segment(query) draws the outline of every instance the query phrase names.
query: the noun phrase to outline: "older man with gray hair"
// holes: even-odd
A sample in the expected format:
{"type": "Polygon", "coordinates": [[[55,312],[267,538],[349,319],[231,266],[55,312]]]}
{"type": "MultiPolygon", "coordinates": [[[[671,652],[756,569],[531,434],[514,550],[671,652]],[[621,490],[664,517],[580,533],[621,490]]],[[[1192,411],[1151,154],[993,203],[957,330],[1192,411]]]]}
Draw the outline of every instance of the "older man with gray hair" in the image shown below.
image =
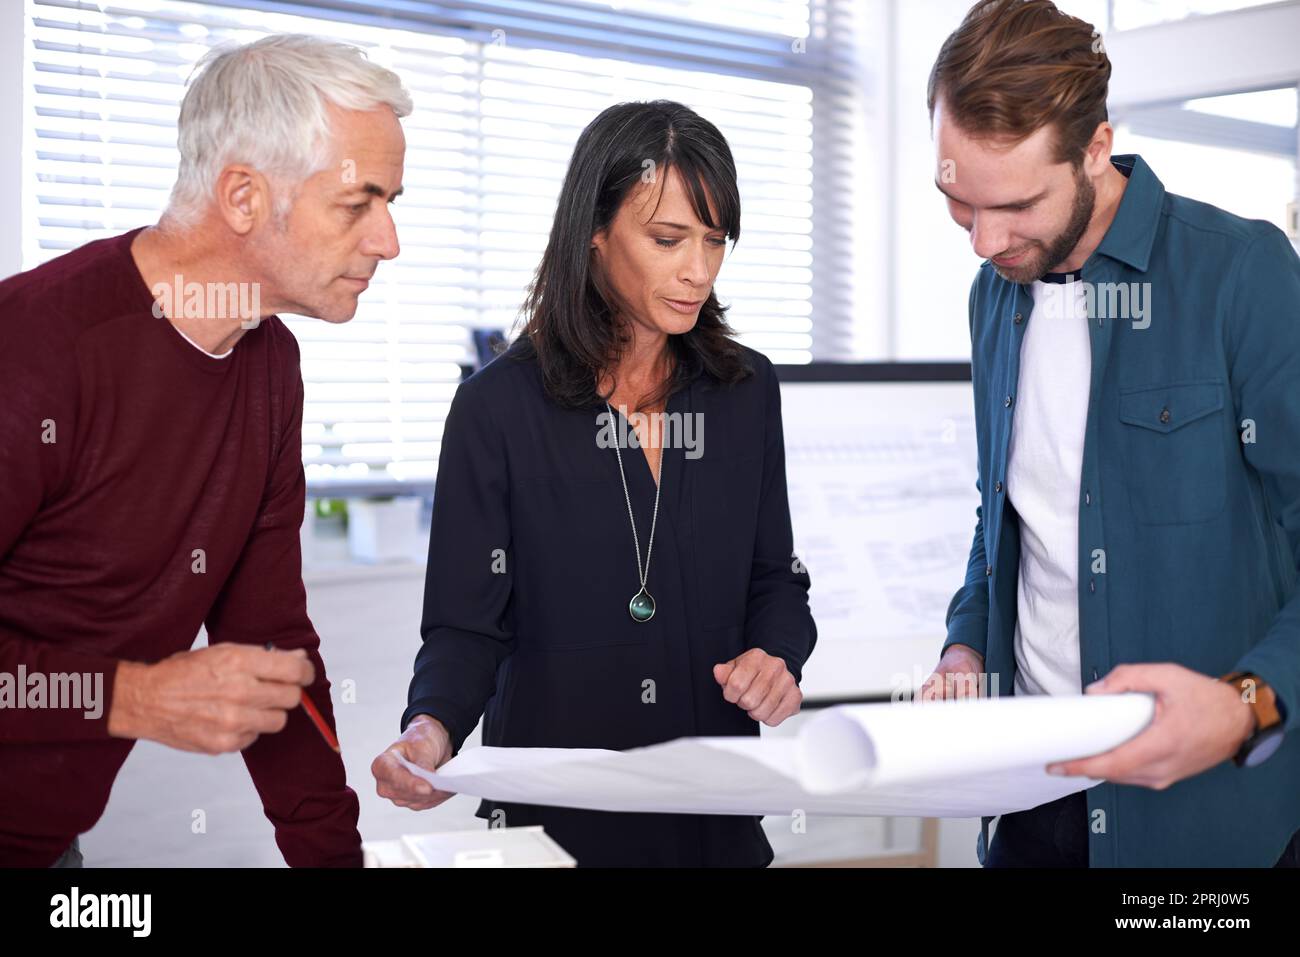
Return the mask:
{"type": "Polygon", "coordinates": [[[303,36],[276,36],[206,56],[182,103],[179,122],[180,169],[170,204],[156,225],[86,245],[0,284],[0,476],[0,677],[11,676],[0,692],[0,865],[42,866],[77,858],[76,838],[100,819],[117,773],[137,739],[210,754],[240,750],[290,866],[361,865],[357,797],[346,783],[342,760],[299,705],[305,695],[332,726],[329,687],[306,606],[298,535],[306,500],[300,441],[303,395],[297,341],[274,313],[293,312],[337,323],[349,321],[377,265],[400,251],[388,204],[401,193],[405,144],[400,122],[412,104],[398,77],[351,46],[303,36]],[[100,682],[103,698],[97,707],[74,707],[43,692],[71,675],[100,682]],[[208,630],[209,647],[190,651],[201,624],[208,630]]]}

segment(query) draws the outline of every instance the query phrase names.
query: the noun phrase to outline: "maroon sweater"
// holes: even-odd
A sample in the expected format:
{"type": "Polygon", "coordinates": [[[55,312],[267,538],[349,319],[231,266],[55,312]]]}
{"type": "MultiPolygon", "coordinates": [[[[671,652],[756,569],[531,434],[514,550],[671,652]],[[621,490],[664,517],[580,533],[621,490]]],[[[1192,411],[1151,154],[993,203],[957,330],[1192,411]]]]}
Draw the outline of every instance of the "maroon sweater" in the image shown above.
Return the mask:
{"type": "MultiPolygon", "coordinates": [[[[204,623],[210,640],[307,649],[317,675],[309,694],[332,725],[329,686],[306,608],[299,539],[306,492],[300,445],[303,392],[296,339],[277,317],[246,332],[226,359],[212,358],[185,341],[169,321],[152,316],[153,298],[129,254],[134,232],[89,244],[0,284],[0,680],[38,673],[103,674],[102,717],[86,718],[86,708],[0,709],[0,865],[48,865],[102,816],[114,778],[135,742],[109,736],[107,727],[117,661],[154,662],[191,646],[204,623]]],[[[291,866],[360,865],[359,806],[340,761],[298,707],[281,733],[261,736],[242,753],[284,857],[291,866]]]]}

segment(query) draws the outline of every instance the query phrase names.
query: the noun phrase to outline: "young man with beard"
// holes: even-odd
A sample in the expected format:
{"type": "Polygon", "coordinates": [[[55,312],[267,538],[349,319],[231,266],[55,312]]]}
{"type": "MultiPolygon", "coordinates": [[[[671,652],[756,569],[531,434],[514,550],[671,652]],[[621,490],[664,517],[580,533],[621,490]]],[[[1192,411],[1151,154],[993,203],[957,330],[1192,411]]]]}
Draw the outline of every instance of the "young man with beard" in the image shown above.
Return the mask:
{"type": "Polygon", "coordinates": [[[1105,107],[1111,65],[1093,28],[1043,0],[996,0],[976,4],[941,49],[929,83],[938,187],[983,263],[969,299],[981,503],[965,583],[949,605],[942,657],[923,693],[961,697],[979,672],[998,675],[1001,694],[1149,693],[1156,697],[1155,718],[1143,732],[1111,751],[1049,767],[1050,772],[1104,779],[1093,789],[1001,818],[989,847],[986,817],[978,851],[985,866],[1263,866],[1295,862],[1300,814],[1300,733],[1300,685],[1300,261],[1281,230],[1168,192],[1139,156],[1111,156],[1113,133],[1105,107]]]}

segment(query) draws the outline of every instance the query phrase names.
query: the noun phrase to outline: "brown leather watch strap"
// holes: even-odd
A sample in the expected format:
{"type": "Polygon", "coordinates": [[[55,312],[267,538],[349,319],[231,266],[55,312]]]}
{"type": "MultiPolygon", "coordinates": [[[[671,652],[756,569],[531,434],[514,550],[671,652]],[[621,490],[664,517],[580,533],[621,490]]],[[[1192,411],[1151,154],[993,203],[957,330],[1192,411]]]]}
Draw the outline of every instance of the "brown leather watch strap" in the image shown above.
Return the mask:
{"type": "Polygon", "coordinates": [[[1244,701],[1250,705],[1256,719],[1256,734],[1283,722],[1277,704],[1276,695],[1272,688],[1256,675],[1248,672],[1235,672],[1224,676],[1220,679],[1236,686],[1244,701]]]}

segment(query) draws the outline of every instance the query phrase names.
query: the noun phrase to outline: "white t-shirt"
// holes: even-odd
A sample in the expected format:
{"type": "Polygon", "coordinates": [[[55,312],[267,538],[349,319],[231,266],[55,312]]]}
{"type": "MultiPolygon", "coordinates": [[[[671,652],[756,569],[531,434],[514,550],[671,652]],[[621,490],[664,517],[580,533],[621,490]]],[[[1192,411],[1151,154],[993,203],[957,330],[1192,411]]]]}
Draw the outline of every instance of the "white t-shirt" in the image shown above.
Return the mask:
{"type": "Polygon", "coordinates": [[[195,342],[176,326],[173,323],[173,328],[190,344],[204,354],[212,358],[224,359],[230,356],[233,352],[233,347],[225,352],[220,354],[211,353],[195,342]]]}
{"type": "Polygon", "coordinates": [[[1078,594],[1078,520],[1083,450],[1090,388],[1091,353],[1084,288],[1075,275],[1069,283],[1036,281],[1031,288],[1034,306],[1024,332],[1005,490],[1020,519],[1021,547],[1017,595],[1018,615],[1014,643],[1017,666],[1015,694],[1077,694],[1081,692],[1078,594]]]}

